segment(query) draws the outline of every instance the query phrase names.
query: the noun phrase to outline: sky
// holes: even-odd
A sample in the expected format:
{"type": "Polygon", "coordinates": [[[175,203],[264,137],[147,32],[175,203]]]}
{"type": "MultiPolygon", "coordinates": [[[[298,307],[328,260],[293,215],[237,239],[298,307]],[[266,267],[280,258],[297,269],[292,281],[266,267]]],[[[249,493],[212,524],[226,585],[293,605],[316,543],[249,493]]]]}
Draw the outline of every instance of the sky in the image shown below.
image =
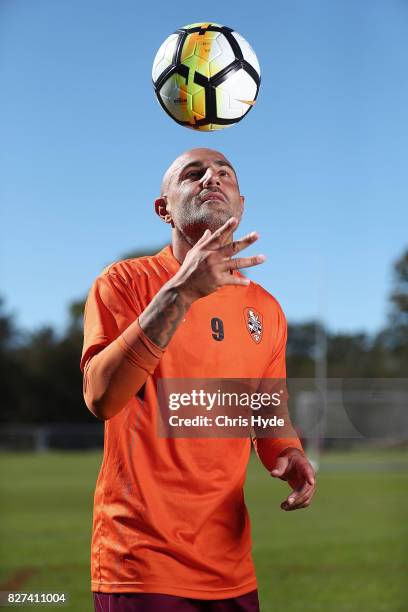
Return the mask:
{"type": "Polygon", "coordinates": [[[164,170],[183,150],[202,145],[222,151],[236,167],[247,210],[237,235],[257,229],[261,239],[248,253],[264,252],[268,260],[250,274],[280,301],[289,321],[298,322],[319,318],[334,332],[376,332],[387,323],[393,264],[408,246],[408,193],[407,170],[408,136],[408,3],[404,0],[271,0],[267,1],[186,3],[86,0],[59,2],[52,0],[2,0],[0,6],[0,189],[1,209],[0,294],[19,327],[31,332],[46,324],[62,330],[67,322],[69,302],[85,297],[95,278],[106,265],[135,250],[160,248],[169,241],[169,229],[154,213],[153,206],[164,170]],[[260,61],[262,82],[256,106],[240,124],[221,132],[199,133],[174,123],[157,104],[151,82],[151,67],[156,51],[164,39],[180,26],[197,21],[214,21],[235,29],[250,42],[260,61]]]}

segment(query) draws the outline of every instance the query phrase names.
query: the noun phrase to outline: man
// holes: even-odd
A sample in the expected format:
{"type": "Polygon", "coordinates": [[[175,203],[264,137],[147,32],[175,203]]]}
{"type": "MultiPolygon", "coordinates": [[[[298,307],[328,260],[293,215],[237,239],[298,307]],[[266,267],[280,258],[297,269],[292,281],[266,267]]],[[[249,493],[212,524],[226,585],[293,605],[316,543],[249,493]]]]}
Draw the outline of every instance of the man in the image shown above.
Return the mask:
{"type": "MultiPolygon", "coordinates": [[[[88,408],[99,418],[105,420],[105,451],[95,493],[92,551],[92,588],[96,610],[109,611],[254,611],[259,609],[256,580],[251,555],[250,526],[242,492],[251,443],[250,438],[162,438],[158,437],[157,383],[159,379],[224,378],[285,378],[286,321],[278,302],[263,289],[240,274],[237,270],[263,263],[265,256],[233,257],[259,238],[255,231],[236,241],[231,238],[241,219],[244,203],[233,167],[220,152],[202,148],[188,151],[176,159],[164,175],[160,197],[154,202],[157,215],[172,228],[172,243],[155,256],[123,261],[109,266],[96,281],[86,303],[84,345],[81,366],[84,372],[84,395],[88,408]],[[263,317],[255,339],[248,323],[248,310],[263,317]]],[[[263,438],[254,441],[258,454],[272,476],[288,480],[294,489],[280,507],[288,511],[308,506],[315,491],[314,472],[303,453],[296,435],[290,438],[263,438]]]]}

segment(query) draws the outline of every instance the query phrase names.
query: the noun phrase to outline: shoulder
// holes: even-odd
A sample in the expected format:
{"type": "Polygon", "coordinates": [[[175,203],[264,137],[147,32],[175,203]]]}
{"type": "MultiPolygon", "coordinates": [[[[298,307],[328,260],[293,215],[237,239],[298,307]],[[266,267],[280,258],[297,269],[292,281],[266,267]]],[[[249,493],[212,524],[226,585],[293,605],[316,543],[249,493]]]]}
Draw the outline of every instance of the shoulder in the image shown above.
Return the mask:
{"type": "Polygon", "coordinates": [[[105,276],[118,278],[125,284],[131,283],[134,278],[143,275],[148,275],[152,272],[157,271],[159,265],[159,261],[157,255],[150,256],[145,256],[123,260],[120,260],[112,263],[105,267],[99,276],[105,276]]]}
{"type": "Polygon", "coordinates": [[[251,280],[249,287],[249,295],[251,299],[256,300],[258,307],[262,308],[267,311],[270,315],[286,320],[282,307],[277,298],[270,293],[263,287],[259,284],[251,280]]]}
{"type": "Polygon", "coordinates": [[[123,289],[133,291],[145,293],[151,286],[158,287],[165,281],[168,274],[160,256],[161,252],[154,255],[150,255],[116,261],[105,267],[98,278],[103,279],[109,284],[122,287],[123,289]]]}
{"type": "Polygon", "coordinates": [[[168,278],[168,274],[158,254],[116,261],[104,268],[98,277],[95,282],[95,286],[113,295],[119,295],[123,298],[132,303],[136,301],[139,307],[150,300],[168,278]]]}

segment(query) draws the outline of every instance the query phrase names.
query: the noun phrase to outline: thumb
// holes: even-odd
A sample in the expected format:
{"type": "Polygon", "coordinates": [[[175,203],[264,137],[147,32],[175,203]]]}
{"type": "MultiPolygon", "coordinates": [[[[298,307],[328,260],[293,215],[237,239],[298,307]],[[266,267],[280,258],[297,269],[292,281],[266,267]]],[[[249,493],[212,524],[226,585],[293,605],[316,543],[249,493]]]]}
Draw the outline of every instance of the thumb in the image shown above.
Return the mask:
{"type": "Polygon", "coordinates": [[[288,464],[288,457],[286,456],[282,456],[277,459],[276,464],[274,468],[271,472],[272,477],[278,477],[282,476],[285,472],[287,468],[288,464]]]}
{"type": "Polygon", "coordinates": [[[206,240],[206,239],[210,237],[211,233],[211,231],[207,228],[204,232],[200,239],[199,238],[199,242],[202,242],[206,240]]]}

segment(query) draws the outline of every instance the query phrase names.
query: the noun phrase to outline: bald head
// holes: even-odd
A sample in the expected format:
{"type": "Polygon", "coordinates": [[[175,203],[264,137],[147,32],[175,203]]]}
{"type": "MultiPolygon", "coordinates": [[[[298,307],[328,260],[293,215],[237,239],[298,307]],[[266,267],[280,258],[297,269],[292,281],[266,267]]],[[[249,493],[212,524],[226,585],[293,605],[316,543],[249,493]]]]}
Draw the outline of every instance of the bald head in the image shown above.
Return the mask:
{"type": "Polygon", "coordinates": [[[175,159],[166,171],[163,177],[161,185],[161,196],[166,195],[173,178],[174,177],[180,174],[185,166],[194,162],[200,163],[205,159],[209,157],[219,162],[224,162],[236,173],[231,164],[221,152],[208,148],[194,148],[183,153],[175,159]]]}

